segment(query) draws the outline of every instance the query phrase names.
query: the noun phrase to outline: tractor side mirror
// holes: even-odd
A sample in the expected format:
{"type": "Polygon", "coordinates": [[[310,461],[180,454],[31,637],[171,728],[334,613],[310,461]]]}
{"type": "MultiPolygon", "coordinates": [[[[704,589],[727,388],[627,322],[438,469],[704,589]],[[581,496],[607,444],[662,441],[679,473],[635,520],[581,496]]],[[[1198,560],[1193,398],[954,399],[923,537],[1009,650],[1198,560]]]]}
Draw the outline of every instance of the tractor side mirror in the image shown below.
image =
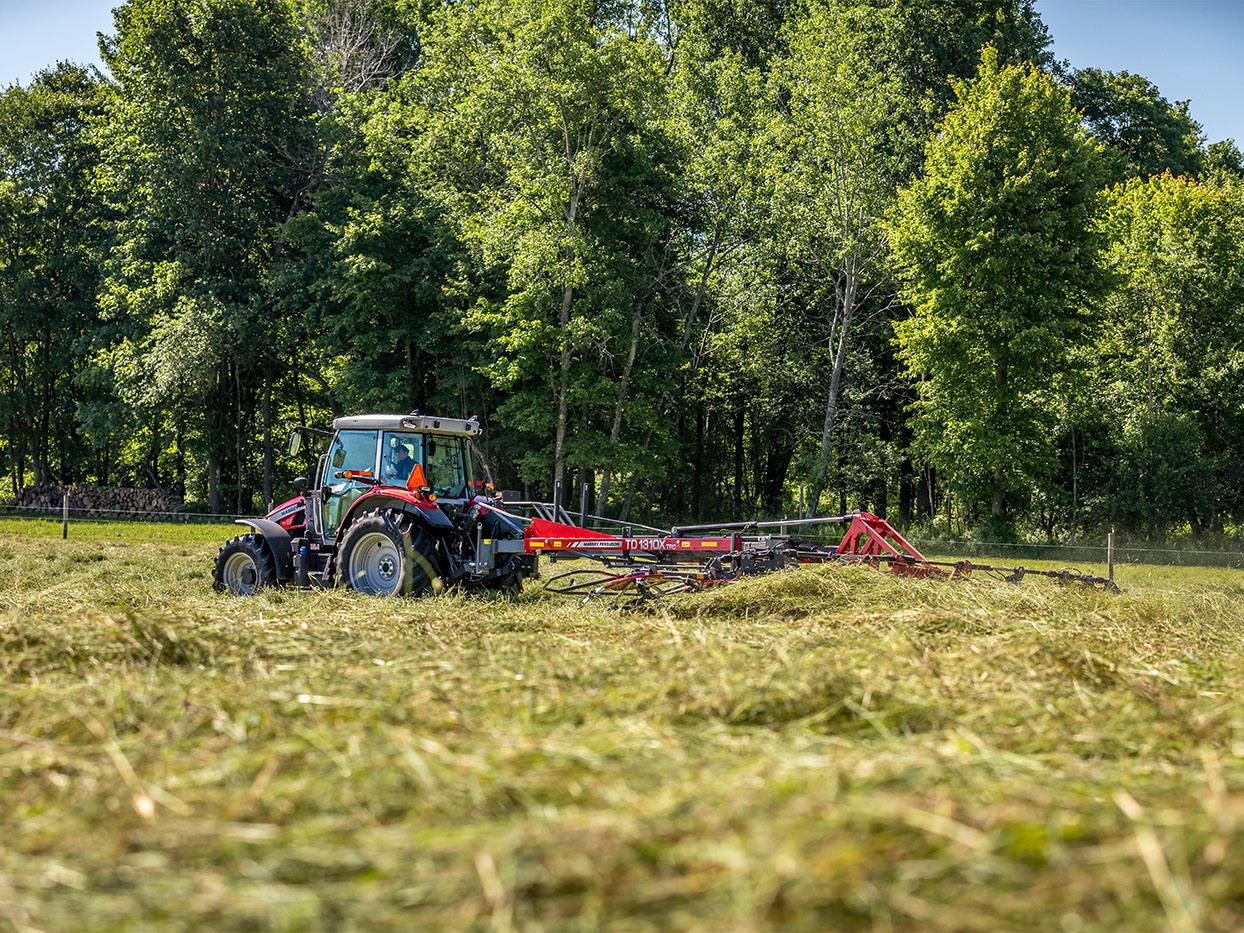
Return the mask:
{"type": "Polygon", "coordinates": [[[288,451],[290,457],[295,456],[300,452],[302,445],[302,435],[300,431],[296,430],[291,432],[288,451]]]}
{"type": "Polygon", "coordinates": [[[309,484],[309,480],[305,477],[296,477],[293,482],[293,486],[301,493],[305,493],[306,490],[309,484]]]}

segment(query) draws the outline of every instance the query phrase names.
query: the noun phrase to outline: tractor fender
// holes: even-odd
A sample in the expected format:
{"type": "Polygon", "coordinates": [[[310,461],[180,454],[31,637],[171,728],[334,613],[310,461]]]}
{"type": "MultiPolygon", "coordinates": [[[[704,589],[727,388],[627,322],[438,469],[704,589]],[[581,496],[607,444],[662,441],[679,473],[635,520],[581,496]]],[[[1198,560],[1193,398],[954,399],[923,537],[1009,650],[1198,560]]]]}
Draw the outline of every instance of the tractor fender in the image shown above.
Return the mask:
{"type": "Polygon", "coordinates": [[[382,509],[392,509],[406,513],[420,526],[439,535],[455,530],[455,525],[447,515],[436,505],[405,491],[386,490],[369,493],[358,498],[351,507],[338,532],[338,541],[342,538],[346,529],[357,517],[365,512],[382,509]]]}
{"type": "Polygon", "coordinates": [[[236,519],[235,523],[248,526],[260,535],[267,543],[272,555],[278,581],[287,581],[293,578],[292,544],[289,532],[276,522],[266,519],[236,519]]]}
{"type": "Polygon", "coordinates": [[[415,521],[432,530],[442,532],[455,530],[455,526],[451,519],[439,508],[411,507],[407,505],[404,510],[413,517],[415,521]]]}

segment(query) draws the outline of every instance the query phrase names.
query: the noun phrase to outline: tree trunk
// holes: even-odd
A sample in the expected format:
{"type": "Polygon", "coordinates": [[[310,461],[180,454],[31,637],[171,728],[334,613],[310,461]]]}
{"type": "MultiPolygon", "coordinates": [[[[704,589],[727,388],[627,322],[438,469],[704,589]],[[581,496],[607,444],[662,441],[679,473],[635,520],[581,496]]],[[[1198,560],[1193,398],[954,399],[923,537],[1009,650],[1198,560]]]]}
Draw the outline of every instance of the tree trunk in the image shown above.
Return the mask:
{"type": "Polygon", "coordinates": [[[703,514],[703,475],[705,428],[705,417],[702,399],[697,404],[695,416],[695,450],[693,459],[692,482],[692,515],[698,521],[702,520],[703,514]]]}
{"type": "Polygon", "coordinates": [[[1074,422],[1071,431],[1072,475],[1072,516],[1070,534],[1070,543],[1074,546],[1077,534],[1078,512],[1078,468],[1077,451],[1074,422]]]}
{"type": "Polygon", "coordinates": [[[50,328],[45,324],[38,352],[43,372],[40,389],[40,400],[39,427],[37,439],[36,462],[40,471],[46,477],[51,477],[51,416],[54,376],[51,371],[50,352],[51,335],[50,328]]]}
{"type": "Polygon", "coordinates": [[[846,267],[839,311],[839,323],[836,334],[831,335],[831,341],[836,338],[837,344],[834,350],[834,359],[816,471],[809,500],[809,512],[814,515],[819,508],[819,502],[825,486],[836,416],[836,409],[840,390],[849,330],[854,310],[858,286],[858,276],[854,260],[850,260],[846,267]]]}
{"type": "Polygon", "coordinates": [[[270,360],[265,367],[264,377],[262,411],[263,425],[263,499],[266,511],[270,511],[273,504],[273,468],[274,464],[272,434],[272,413],[273,367],[270,360]]]}
{"type": "Polygon", "coordinates": [[[927,517],[932,523],[936,516],[936,508],[935,487],[936,481],[934,468],[930,466],[923,471],[917,486],[917,500],[916,513],[918,517],[927,517]]]}
{"type": "Polygon", "coordinates": [[[1003,518],[1006,513],[1006,501],[1004,484],[1005,480],[1005,469],[1001,467],[996,467],[993,475],[991,507],[991,515],[996,518],[1003,518]]]}
{"type": "Polygon", "coordinates": [[[734,415],[734,490],[733,501],[734,513],[732,517],[737,521],[742,513],[744,473],[745,409],[740,401],[734,415]]]}
{"type": "Polygon", "coordinates": [[[794,445],[789,442],[768,444],[765,454],[763,477],[760,490],[761,509],[768,515],[776,515],[782,508],[782,494],[794,451],[794,445]]]}
{"type": "Polygon", "coordinates": [[[242,385],[241,373],[235,369],[234,373],[235,387],[235,422],[234,426],[235,448],[236,513],[240,515],[250,511],[250,507],[244,509],[243,496],[243,459],[242,436],[243,429],[242,406],[242,385]]]}
{"type": "Polygon", "coordinates": [[[573,286],[567,285],[564,289],[559,313],[560,335],[560,349],[559,368],[555,390],[555,409],[556,413],[554,463],[554,489],[563,481],[565,469],[565,443],[568,415],[568,392],[571,364],[571,350],[568,332],[571,305],[573,298],[573,286]]]}
{"type": "Polygon", "coordinates": [[[585,469],[581,472],[580,501],[580,510],[584,513],[583,521],[586,526],[587,516],[593,514],[602,514],[597,504],[601,501],[596,491],[596,473],[590,469],[585,469]]]}
{"type": "MultiPolygon", "coordinates": [[[[642,328],[642,320],[646,299],[641,298],[636,301],[633,315],[630,345],[626,362],[621,376],[613,421],[609,438],[609,454],[614,452],[619,441],[629,384],[637,354],[642,328]]],[[[606,503],[610,485],[611,471],[607,463],[602,476],[599,502],[606,503]]]]}
{"type": "Polygon", "coordinates": [[[220,514],[222,505],[221,501],[220,478],[220,463],[214,452],[209,452],[207,458],[207,479],[209,508],[212,514],[220,514]]]}
{"type": "MultiPolygon", "coordinates": [[[[554,462],[554,490],[563,482],[565,471],[565,443],[568,415],[568,396],[572,355],[568,332],[574,295],[574,286],[568,282],[563,287],[559,313],[560,346],[559,365],[554,394],[556,415],[554,462]]],[[[572,268],[576,257],[575,241],[577,237],[577,208],[587,180],[581,178],[576,180],[568,202],[563,205],[563,214],[568,245],[564,249],[563,255],[568,269],[572,268]]],[[[574,159],[567,159],[572,165],[574,159]]]]}
{"type": "MultiPolygon", "coordinates": [[[[706,295],[711,274],[721,244],[721,227],[725,220],[719,220],[714,230],[714,237],[705,259],[705,265],[698,288],[684,321],[684,328],[679,356],[685,355],[693,336],[694,325],[700,307],[706,295]]],[[[627,519],[638,481],[638,472],[632,474],[620,517],[623,522],[627,519]]],[[[703,447],[703,425],[698,422],[697,457],[696,466],[697,476],[701,474],[703,447]]],[[[655,407],[658,419],[664,411],[671,394],[669,388],[664,387],[655,407]]],[[[700,500],[701,490],[698,481],[693,496],[693,513],[698,518],[701,514],[702,504],[700,500]]],[[[655,429],[650,428],[640,445],[639,452],[644,454],[650,445],[655,429]]],[[[697,363],[692,359],[691,376],[695,375],[697,363]]]]}
{"type": "Polygon", "coordinates": [[[175,437],[175,462],[174,489],[179,498],[184,501],[186,496],[186,459],[183,438],[183,430],[180,424],[177,425],[175,437]]]}
{"type": "Polygon", "coordinates": [[[630,510],[637,487],[639,476],[638,470],[632,473],[629,483],[626,496],[624,500],[622,509],[619,516],[620,521],[625,522],[628,520],[630,510]]]}
{"type": "MultiPolygon", "coordinates": [[[[995,381],[1000,401],[998,413],[1000,423],[1005,424],[1008,412],[1009,367],[1006,358],[1006,346],[1002,350],[1002,358],[995,362],[995,381]]],[[[995,518],[1002,518],[1006,513],[1005,479],[1006,469],[1004,464],[997,464],[994,469],[991,503],[991,515],[995,518]]]]}

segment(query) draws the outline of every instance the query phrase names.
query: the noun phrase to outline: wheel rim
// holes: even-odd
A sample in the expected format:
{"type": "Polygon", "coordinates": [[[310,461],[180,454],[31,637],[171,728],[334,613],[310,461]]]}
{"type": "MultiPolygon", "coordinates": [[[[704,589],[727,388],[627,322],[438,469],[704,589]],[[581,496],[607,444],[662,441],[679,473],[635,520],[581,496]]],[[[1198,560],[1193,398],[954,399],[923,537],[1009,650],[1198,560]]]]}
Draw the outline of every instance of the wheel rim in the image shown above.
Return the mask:
{"type": "Polygon", "coordinates": [[[402,555],[391,538],[382,532],[372,532],[363,536],[355,545],[351,558],[350,578],[356,590],[373,595],[386,596],[393,595],[399,591],[402,581],[402,555]]]}
{"type": "Polygon", "coordinates": [[[236,595],[253,595],[259,588],[259,573],[257,564],[253,556],[241,550],[229,556],[225,562],[222,575],[225,586],[229,593],[236,595]]]}

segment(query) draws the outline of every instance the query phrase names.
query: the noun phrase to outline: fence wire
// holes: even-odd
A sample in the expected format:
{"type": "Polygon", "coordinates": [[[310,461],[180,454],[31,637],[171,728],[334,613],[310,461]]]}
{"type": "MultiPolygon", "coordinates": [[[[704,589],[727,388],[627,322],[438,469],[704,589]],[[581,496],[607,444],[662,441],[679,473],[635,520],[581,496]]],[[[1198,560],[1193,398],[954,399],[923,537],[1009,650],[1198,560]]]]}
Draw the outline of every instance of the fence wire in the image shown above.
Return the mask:
{"type": "MultiPolygon", "coordinates": [[[[140,511],[120,509],[83,508],[70,506],[68,510],[71,522],[90,522],[103,523],[115,521],[125,521],[163,523],[228,523],[245,516],[231,513],[207,513],[183,511],[140,511]]],[[[44,510],[21,508],[11,505],[0,505],[0,517],[22,519],[61,520],[64,513],[63,508],[44,510]]]]}

